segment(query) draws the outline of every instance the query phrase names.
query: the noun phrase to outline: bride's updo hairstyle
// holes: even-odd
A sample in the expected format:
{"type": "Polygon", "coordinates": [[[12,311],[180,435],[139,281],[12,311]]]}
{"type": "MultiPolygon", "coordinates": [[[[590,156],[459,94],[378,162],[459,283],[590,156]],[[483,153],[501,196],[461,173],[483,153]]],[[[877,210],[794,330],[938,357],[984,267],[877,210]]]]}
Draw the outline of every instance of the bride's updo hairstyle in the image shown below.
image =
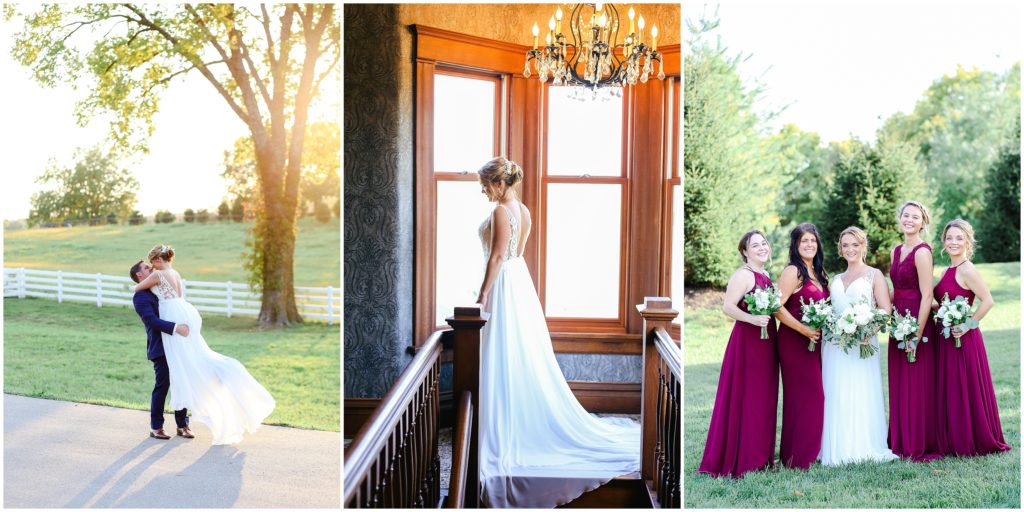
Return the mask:
{"type": "Polygon", "coordinates": [[[522,182],[524,174],[520,165],[502,156],[493,158],[481,167],[477,172],[481,182],[493,184],[504,183],[509,190],[522,182]]]}
{"type": "Polygon", "coordinates": [[[847,235],[851,235],[859,242],[863,245],[862,261],[865,260],[870,249],[866,233],[860,228],[856,226],[850,226],[842,231],[838,238],[837,245],[840,257],[843,258],[842,249],[842,239],[847,235]]]}
{"type": "Polygon", "coordinates": [[[922,234],[927,235],[928,231],[927,229],[930,224],[930,214],[928,210],[921,202],[914,200],[907,200],[898,208],[896,220],[898,224],[903,213],[906,208],[912,206],[920,210],[922,219],[922,225],[921,230],[922,234]]]}
{"type": "Polygon", "coordinates": [[[742,260],[745,263],[747,263],[747,258],[744,253],[748,248],[749,243],[752,237],[756,235],[762,236],[767,243],[767,238],[761,230],[755,229],[747,232],[742,236],[739,242],[738,246],[738,250],[742,260]]]}
{"type": "Polygon", "coordinates": [[[943,247],[942,252],[946,252],[944,247],[946,235],[949,229],[954,228],[960,229],[964,233],[966,245],[965,250],[965,255],[967,260],[971,260],[975,251],[977,242],[976,241],[973,227],[967,221],[960,218],[956,218],[948,222],[945,226],[942,232],[942,241],[943,247]]]}
{"type": "Polygon", "coordinates": [[[173,248],[165,244],[158,244],[149,251],[147,258],[150,261],[159,258],[166,262],[172,262],[175,253],[173,248]]]}

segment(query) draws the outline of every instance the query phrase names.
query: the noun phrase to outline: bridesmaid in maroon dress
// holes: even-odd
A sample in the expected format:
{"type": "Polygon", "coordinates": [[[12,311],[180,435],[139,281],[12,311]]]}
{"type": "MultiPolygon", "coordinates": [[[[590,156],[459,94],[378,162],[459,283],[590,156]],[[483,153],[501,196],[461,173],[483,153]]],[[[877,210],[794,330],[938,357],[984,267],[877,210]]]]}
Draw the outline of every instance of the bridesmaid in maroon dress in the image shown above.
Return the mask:
{"type": "MultiPolygon", "coordinates": [[[[982,335],[979,329],[964,325],[952,328],[951,335],[961,335],[961,348],[955,348],[953,337],[943,337],[943,327],[941,323],[934,325],[932,336],[938,345],[938,434],[939,446],[944,454],[963,456],[983,455],[1012,449],[1004,440],[995,394],[982,335]]],[[[971,318],[979,322],[993,308],[994,300],[986,284],[970,259],[974,251],[974,232],[970,224],[961,219],[954,219],[945,226],[942,236],[944,249],[950,256],[951,264],[943,273],[934,291],[935,300],[940,302],[946,293],[952,299],[965,296],[972,305],[980,303],[971,318]]]]}
{"type": "Polygon", "coordinates": [[[825,288],[828,281],[823,265],[823,254],[818,231],[813,224],[803,223],[792,230],[789,252],[789,265],[784,268],[779,279],[779,288],[784,306],[774,314],[781,324],[778,330],[777,348],[781,369],[783,392],[783,411],[780,450],[781,463],[788,467],[806,470],[818,457],[821,445],[824,414],[824,397],[820,346],[810,352],[808,345],[819,341],[822,332],[801,323],[801,302],[819,301],[829,296],[825,288]]]}
{"type": "Polygon", "coordinates": [[[726,289],[723,311],[736,321],[726,348],[704,454],[698,472],[718,476],[740,477],[747,472],[774,466],[779,367],[774,341],[776,333],[775,320],[769,315],[753,315],[748,313],[744,296],[755,289],[771,287],[773,283],[764,268],[770,257],[771,249],[763,232],[754,229],[743,236],[739,244],[739,252],[745,264],[732,275],[726,289]],[[761,339],[762,326],[767,326],[770,339],[761,339]]]}
{"type": "MultiPolygon", "coordinates": [[[[926,461],[942,458],[937,439],[935,361],[935,342],[920,343],[916,350],[916,362],[908,362],[906,350],[898,348],[897,343],[890,340],[888,350],[888,371],[890,408],[889,443],[891,450],[901,457],[915,461],[926,461]]],[[[917,316],[919,325],[918,337],[930,334],[928,321],[932,303],[933,261],[930,247],[920,236],[931,220],[924,205],[916,201],[907,201],[899,208],[897,217],[904,234],[904,242],[893,249],[889,274],[893,284],[893,310],[905,314],[910,313],[917,316]]]]}

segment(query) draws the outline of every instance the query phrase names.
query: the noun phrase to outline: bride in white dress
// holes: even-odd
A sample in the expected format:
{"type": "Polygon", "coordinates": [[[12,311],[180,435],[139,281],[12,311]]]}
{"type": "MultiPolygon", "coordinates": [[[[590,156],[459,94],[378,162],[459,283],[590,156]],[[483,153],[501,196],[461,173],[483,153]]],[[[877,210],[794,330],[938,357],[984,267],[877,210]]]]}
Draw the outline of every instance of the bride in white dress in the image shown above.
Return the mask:
{"type": "Polygon", "coordinates": [[[490,508],[550,508],[570,501],[612,479],[638,470],[640,461],[640,431],[638,423],[619,418],[598,418],[588,413],[574,397],[556,361],[543,310],[522,255],[533,223],[528,209],[518,200],[513,187],[522,180],[522,169],[513,162],[497,156],[478,171],[484,194],[498,205],[479,228],[487,266],[478,301],[491,315],[482,332],[480,385],[479,462],[483,505],[490,508]]]}
{"type": "MultiPolygon", "coordinates": [[[[819,459],[824,466],[835,466],[864,461],[886,461],[898,459],[887,446],[887,429],[880,366],[880,349],[867,359],[861,359],[857,348],[847,353],[831,343],[822,343],[822,374],[824,393],[824,424],[819,459]]],[[[834,277],[829,288],[833,310],[841,314],[853,303],[867,298],[871,306],[891,311],[888,289],[885,279],[878,270],[865,264],[864,258],[868,250],[866,235],[859,227],[849,227],[841,233],[839,245],[840,254],[847,262],[847,271],[834,277]]],[[[878,347],[877,336],[871,336],[866,342],[878,347]]]]}
{"type": "Polygon", "coordinates": [[[256,381],[239,361],[210,350],[201,333],[202,319],[195,307],[184,299],[181,277],[170,265],[175,252],[168,245],[158,245],[151,250],[148,257],[155,270],[135,287],[135,291],[151,289],[159,300],[159,317],[164,320],[189,326],[189,336],[163,334],[163,344],[170,375],[170,402],[173,410],[188,409],[193,420],[200,421],[210,428],[214,445],[240,443],[245,432],[254,433],[275,407],[275,401],[266,389],[256,381]]]}

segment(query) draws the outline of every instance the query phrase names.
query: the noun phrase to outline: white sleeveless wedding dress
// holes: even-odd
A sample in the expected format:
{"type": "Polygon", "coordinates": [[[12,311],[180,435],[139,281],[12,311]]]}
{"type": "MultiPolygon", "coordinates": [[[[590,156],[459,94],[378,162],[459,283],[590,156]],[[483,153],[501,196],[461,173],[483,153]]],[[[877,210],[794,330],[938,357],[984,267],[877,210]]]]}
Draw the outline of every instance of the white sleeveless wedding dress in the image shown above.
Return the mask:
{"type": "Polygon", "coordinates": [[[195,307],[180,296],[181,280],[176,271],[153,271],[159,274],[159,283],[151,289],[159,300],[159,317],[165,321],[189,325],[189,336],[163,334],[162,339],[170,376],[170,399],[172,410],[188,408],[192,419],[203,423],[211,430],[214,445],[240,443],[245,432],[254,433],[275,407],[275,401],[266,389],[256,381],[238,361],[210,349],[201,334],[202,319],[195,307]]]}
{"type": "MultiPolygon", "coordinates": [[[[859,349],[851,349],[849,354],[831,343],[824,343],[822,349],[822,374],[824,393],[824,420],[821,447],[819,458],[824,466],[837,466],[856,462],[893,460],[898,458],[887,446],[887,426],[885,414],[880,365],[880,350],[867,359],[860,359],[859,349]]],[[[846,287],[842,280],[842,274],[834,278],[830,286],[830,296],[833,309],[840,314],[854,302],[868,298],[871,307],[875,307],[873,288],[873,279],[881,277],[876,269],[872,269],[846,287]]],[[[878,348],[878,337],[872,337],[870,342],[878,348]]]]}
{"type": "MultiPolygon", "coordinates": [[[[616,477],[640,470],[640,428],[638,423],[622,418],[599,418],[588,413],[578,402],[569,387],[555,358],[545,316],[523,257],[518,253],[520,220],[504,207],[510,219],[512,236],[488,299],[491,316],[482,331],[480,386],[479,463],[483,504],[490,508],[549,508],[566,503],[616,477]]],[[[479,229],[485,259],[489,258],[493,213],[479,229]]]]}

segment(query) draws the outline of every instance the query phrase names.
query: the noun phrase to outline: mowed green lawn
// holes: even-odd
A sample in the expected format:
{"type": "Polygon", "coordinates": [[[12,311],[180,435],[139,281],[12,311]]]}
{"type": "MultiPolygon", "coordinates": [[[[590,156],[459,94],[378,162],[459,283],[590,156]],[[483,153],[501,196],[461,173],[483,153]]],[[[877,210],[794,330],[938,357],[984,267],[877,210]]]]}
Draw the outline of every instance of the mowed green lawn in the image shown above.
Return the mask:
{"type": "MultiPolygon", "coordinates": [[[[714,478],[696,472],[703,453],[725,348],[733,323],[720,311],[720,305],[685,312],[685,435],[684,443],[685,507],[692,508],[971,508],[1020,508],[1020,306],[1020,263],[979,264],[986,282],[992,287],[996,305],[981,323],[1006,441],[1012,446],[1012,451],[983,457],[967,458],[952,457],[930,463],[893,462],[889,463],[867,463],[837,468],[826,468],[816,463],[806,472],[788,469],[747,473],[744,479],[714,478]]],[[[883,336],[882,357],[883,383],[887,382],[887,341],[883,336]]],[[[777,438],[781,429],[781,391],[780,400],[777,438]]]]}
{"type": "MultiPolygon", "coordinates": [[[[147,410],[154,381],[152,365],[146,358],[146,339],[142,324],[132,308],[118,306],[98,308],[94,305],[29,298],[23,299],[4,299],[3,357],[4,361],[4,393],[147,410]]],[[[276,409],[265,423],[339,432],[340,422],[340,327],[317,323],[307,323],[283,329],[260,330],[253,318],[206,314],[202,335],[213,350],[239,360],[276,399],[276,409]]]]}
{"type": "MultiPolygon", "coordinates": [[[[246,231],[252,224],[225,222],[204,224],[179,222],[168,224],[149,224],[138,226],[117,225],[113,226],[31,229],[4,232],[4,266],[126,276],[131,265],[144,257],[155,244],[167,243],[176,249],[175,267],[186,280],[247,282],[241,256],[245,251],[246,231]]],[[[294,266],[296,286],[340,286],[340,224],[337,218],[323,224],[310,217],[299,220],[294,266]]]]}

